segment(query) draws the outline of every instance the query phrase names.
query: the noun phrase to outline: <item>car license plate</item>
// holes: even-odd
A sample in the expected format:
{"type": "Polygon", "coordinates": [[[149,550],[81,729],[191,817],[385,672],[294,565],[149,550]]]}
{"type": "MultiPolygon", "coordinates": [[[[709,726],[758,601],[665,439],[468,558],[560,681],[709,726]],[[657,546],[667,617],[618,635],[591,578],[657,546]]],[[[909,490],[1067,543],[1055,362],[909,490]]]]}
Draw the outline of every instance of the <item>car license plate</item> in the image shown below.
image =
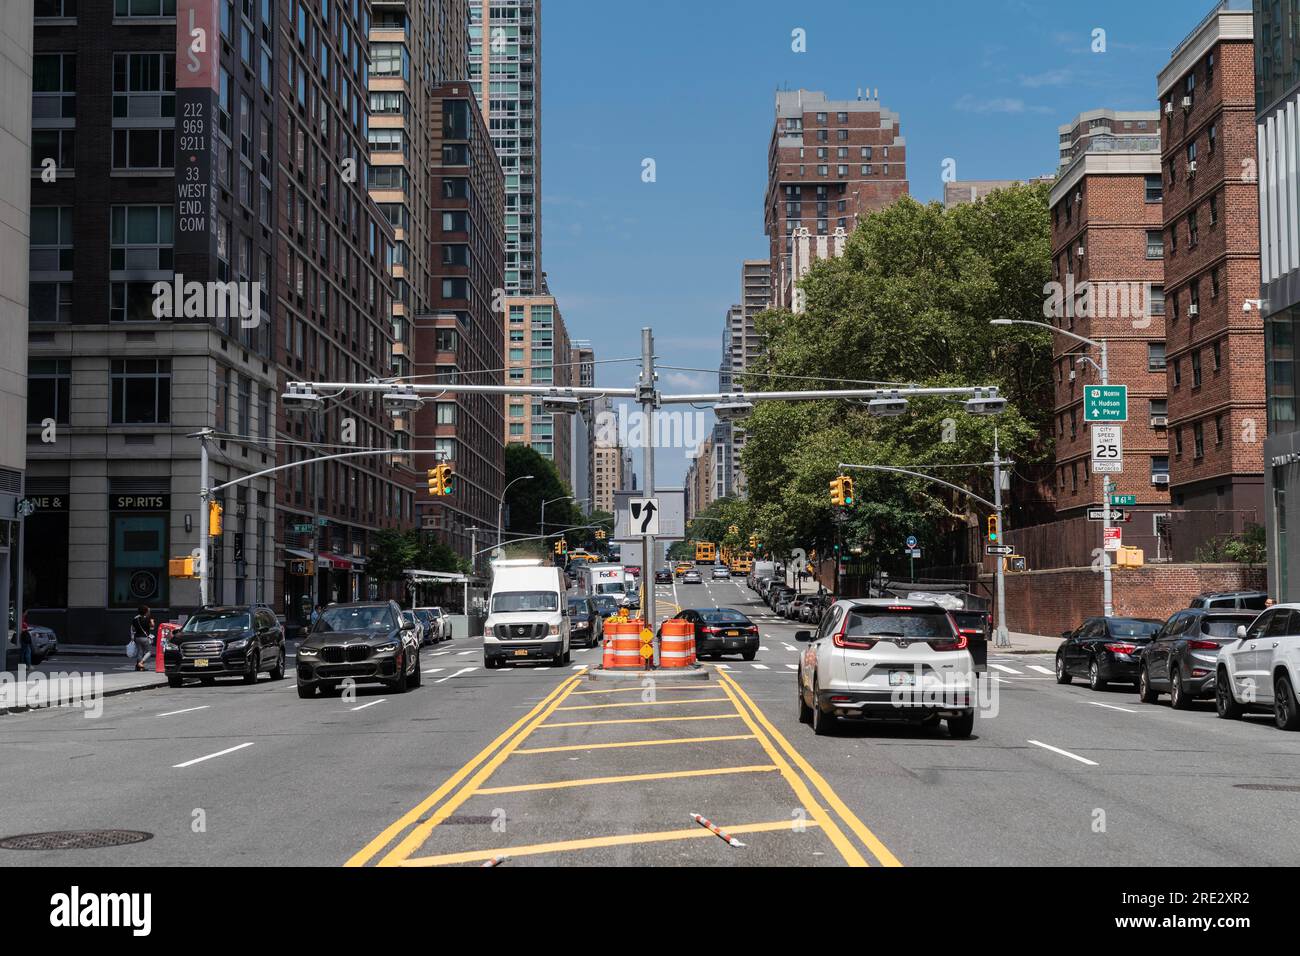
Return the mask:
{"type": "Polygon", "coordinates": [[[207,667],[209,663],[208,659],[197,659],[193,662],[196,667],[207,667]]]}
{"type": "Polygon", "coordinates": [[[915,682],[915,676],[913,672],[904,670],[893,670],[889,672],[889,686],[912,686],[915,682]]]}
{"type": "Polygon", "coordinates": [[[730,630],[726,632],[726,636],[731,637],[735,637],[739,636],[739,632],[735,630],[730,630]]]}
{"type": "Polygon", "coordinates": [[[514,655],[517,657],[526,657],[528,654],[528,650],[524,649],[515,650],[514,655]]]}

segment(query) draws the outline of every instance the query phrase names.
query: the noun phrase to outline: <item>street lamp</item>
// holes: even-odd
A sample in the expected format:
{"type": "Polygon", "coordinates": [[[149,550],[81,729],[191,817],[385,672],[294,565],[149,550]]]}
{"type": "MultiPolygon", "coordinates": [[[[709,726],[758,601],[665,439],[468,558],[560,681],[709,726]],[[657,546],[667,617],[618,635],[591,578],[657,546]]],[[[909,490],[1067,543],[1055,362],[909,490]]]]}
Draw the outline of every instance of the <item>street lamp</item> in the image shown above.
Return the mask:
{"type": "MultiPolygon", "coordinates": [[[[1102,563],[1103,585],[1103,612],[1106,617],[1112,616],[1114,610],[1112,580],[1110,560],[1104,550],[1107,533],[1110,529],[1111,495],[1114,489],[1109,475],[1104,475],[1103,480],[1103,546],[1102,563]]],[[[1108,349],[1106,340],[1096,340],[1059,328],[1048,323],[1029,320],[1007,319],[994,319],[989,322],[993,325],[1004,326],[1018,324],[1042,327],[1087,345],[1100,348],[1100,363],[1097,367],[1100,374],[1101,385],[1105,386],[1109,384],[1108,349]]]]}
{"type": "Polygon", "coordinates": [[[496,541],[498,549],[501,545],[504,501],[510,487],[515,483],[522,480],[529,480],[535,477],[531,475],[524,475],[514,479],[506,485],[499,500],[497,532],[496,541]]]}

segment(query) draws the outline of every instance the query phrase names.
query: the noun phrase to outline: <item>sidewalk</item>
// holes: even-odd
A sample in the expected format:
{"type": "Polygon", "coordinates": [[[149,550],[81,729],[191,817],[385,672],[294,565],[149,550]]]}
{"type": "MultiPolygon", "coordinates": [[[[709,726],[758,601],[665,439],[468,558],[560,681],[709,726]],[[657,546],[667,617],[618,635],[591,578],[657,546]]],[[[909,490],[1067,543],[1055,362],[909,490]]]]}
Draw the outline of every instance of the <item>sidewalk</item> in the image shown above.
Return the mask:
{"type": "Polygon", "coordinates": [[[1011,642],[1011,647],[996,647],[991,640],[988,648],[990,653],[1013,654],[1033,654],[1054,653],[1062,642],[1062,638],[1012,632],[1008,635],[1011,642]]]}
{"type": "Polygon", "coordinates": [[[72,668],[61,668],[54,657],[35,670],[24,670],[25,681],[20,683],[15,671],[0,671],[0,715],[53,706],[85,709],[88,717],[102,714],[102,699],[109,697],[168,686],[166,676],[150,670],[141,672],[78,671],[72,668]]]}

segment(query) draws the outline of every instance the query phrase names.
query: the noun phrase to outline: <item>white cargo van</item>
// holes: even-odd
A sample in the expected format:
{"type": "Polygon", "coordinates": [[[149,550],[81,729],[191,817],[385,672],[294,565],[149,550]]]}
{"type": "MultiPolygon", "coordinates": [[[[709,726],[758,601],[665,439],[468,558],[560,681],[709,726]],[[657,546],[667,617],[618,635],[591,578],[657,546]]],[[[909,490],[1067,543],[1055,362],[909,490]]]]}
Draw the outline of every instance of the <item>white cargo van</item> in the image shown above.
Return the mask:
{"type": "Polygon", "coordinates": [[[543,564],[541,560],[502,560],[493,562],[493,579],[489,603],[489,613],[484,626],[484,663],[486,668],[496,668],[508,661],[545,660],[558,666],[570,663],[570,631],[564,574],[560,568],[543,564]]]}

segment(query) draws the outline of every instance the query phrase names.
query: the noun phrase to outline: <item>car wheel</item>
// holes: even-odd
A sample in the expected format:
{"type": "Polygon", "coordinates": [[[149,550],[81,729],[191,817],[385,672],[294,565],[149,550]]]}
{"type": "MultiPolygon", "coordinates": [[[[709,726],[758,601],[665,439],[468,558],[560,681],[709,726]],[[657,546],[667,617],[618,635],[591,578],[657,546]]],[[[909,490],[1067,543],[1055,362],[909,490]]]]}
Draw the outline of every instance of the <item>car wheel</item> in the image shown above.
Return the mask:
{"type": "Polygon", "coordinates": [[[1177,710],[1188,710],[1192,704],[1192,700],[1184,687],[1180,669],[1177,664],[1173,664],[1173,671],[1171,675],[1171,706],[1177,710]]]}
{"type": "Polygon", "coordinates": [[[1067,685],[1072,682],[1072,677],[1066,669],[1064,660],[1062,655],[1058,653],[1055,660],[1056,681],[1058,684],[1067,685]]]}
{"type": "Polygon", "coordinates": [[[964,739],[970,737],[973,731],[975,714],[973,710],[964,713],[959,716],[946,718],[948,732],[951,737],[958,739],[964,739]]]}
{"type": "Polygon", "coordinates": [[[1280,730],[1293,731],[1300,729],[1300,715],[1292,686],[1288,676],[1283,674],[1275,681],[1274,704],[1274,712],[1276,725],[1280,730]]]}
{"type": "Polygon", "coordinates": [[[1101,678],[1099,662],[1094,658],[1091,662],[1089,668],[1089,688],[1096,691],[1104,690],[1107,686],[1107,682],[1101,678]]]}
{"type": "Polygon", "coordinates": [[[804,695],[801,676],[797,676],[798,712],[798,719],[801,724],[810,724],[813,719],[812,708],[808,706],[804,695]]]}
{"type": "Polygon", "coordinates": [[[391,683],[392,689],[397,693],[404,693],[408,690],[409,684],[409,680],[406,665],[405,655],[399,663],[398,670],[398,676],[391,683]]]}
{"type": "Polygon", "coordinates": [[[260,667],[260,655],[256,653],[249,658],[248,667],[242,676],[244,684],[252,684],[256,683],[260,667]]]}
{"type": "Polygon", "coordinates": [[[1221,719],[1239,719],[1245,711],[1233,695],[1229,680],[1228,674],[1225,668],[1220,668],[1216,677],[1216,711],[1221,719]]]}
{"type": "Polygon", "coordinates": [[[920,726],[928,728],[932,728],[937,726],[941,722],[942,718],[937,713],[928,715],[920,721],[920,726]]]}
{"type": "Polygon", "coordinates": [[[1159,695],[1150,684],[1148,668],[1144,665],[1140,669],[1138,685],[1138,695],[1141,702],[1150,704],[1158,702],[1159,695]]]}
{"type": "Polygon", "coordinates": [[[757,651],[746,651],[742,654],[744,661],[752,661],[756,658],[757,651]]]}
{"type": "Polygon", "coordinates": [[[825,712],[817,700],[817,684],[814,680],[813,690],[812,725],[814,733],[818,736],[829,736],[835,733],[838,723],[838,718],[834,715],[825,712]]]}
{"type": "Polygon", "coordinates": [[[180,688],[183,683],[183,678],[179,675],[168,675],[167,679],[169,688],[180,688]]]}
{"type": "Polygon", "coordinates": [[[572,658],[571,650],[567,649],[563,652],[562,663],[564,665],[570,665],[572,658]]]}
{"type": "Polygon", "coordinates": [[[276,681],[283,679],[285,675],[286,663],[285,649],[281,648],[278,655],[277,662],[270,672],[270,679],[276,681]]]}
{"type": "Polygon", "coordinates": [[[298,696],[302,699],[310,699],[316,696],[316,689],[315,685],[298,683],[297,688],[298,696]]]}

